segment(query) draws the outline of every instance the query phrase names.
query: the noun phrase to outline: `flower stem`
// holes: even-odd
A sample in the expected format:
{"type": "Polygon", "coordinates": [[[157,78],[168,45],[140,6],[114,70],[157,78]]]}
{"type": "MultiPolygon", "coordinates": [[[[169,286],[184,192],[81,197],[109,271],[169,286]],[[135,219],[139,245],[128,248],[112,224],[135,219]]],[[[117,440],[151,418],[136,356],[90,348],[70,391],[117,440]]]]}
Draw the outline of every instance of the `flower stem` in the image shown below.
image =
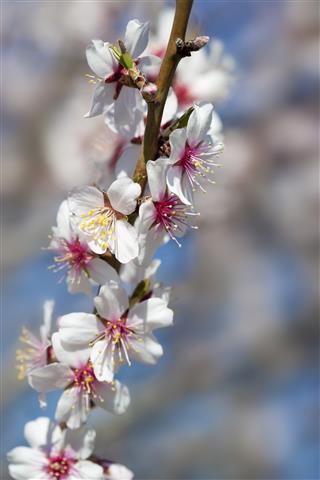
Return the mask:
{"type": "Polygon", "coordinates": [[[148,103],[148,111],[144,138],[139,159],[138,159],[133,178],[135,182],[139,183],[142,189],[143,195],[147,180],[146,164],[148,160],[155,160],[158,150],[158,139],[161,123],[162,116],[169,89],[172,83],[173,77],[179,62],[183,56],[177,52],[176,42],[178,38],[185,39],[189,16],[192,8],[193,0],[176,0],[176,7],[174,20],[166,52],[162,62],[157,82],[157,94],[154,102],[148,103]]]}

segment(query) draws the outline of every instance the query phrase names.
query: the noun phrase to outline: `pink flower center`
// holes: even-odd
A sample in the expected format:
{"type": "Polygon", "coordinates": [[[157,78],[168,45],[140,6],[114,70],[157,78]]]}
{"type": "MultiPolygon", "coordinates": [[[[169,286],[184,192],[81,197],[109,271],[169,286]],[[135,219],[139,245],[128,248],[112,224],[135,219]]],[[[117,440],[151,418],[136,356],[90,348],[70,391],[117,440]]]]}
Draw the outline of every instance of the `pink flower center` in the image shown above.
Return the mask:
{"type": "Polygon", "coordinates": [[[180,201],[180,200],[176,195],[172,194],[165,194],[161,200],[154,202],[154,206],[156,210],[154,225],[158,225],[165,230],[176,243],[181,246],[175,237],[175,235],[183,234],[186,226],[190,226],[186,220],[187,211],[188,207],[180,201]]]}
{"type": "Polygon", "coordinates": [[[73,271],[75,275],[79,275],[83,269],[85,269],[88,263],[92,260],[93,256],[86,245],[77,238],[69,242],[61,237],[60,242],[60,249],[61,255],[55,257],[55,262],[60,264],[59,270],[65,267],[73,271]]]}
{"type": "Polygon", "coordinates": [[[96,378],[94,372],[91,362],[88,362],[87,364],[79,368],[73,370],[74,378],[74,385],[81,388],[84,391],[89,394],[93,394],[93,388],[95,381],[96,383],[96,378]]]}
{"type": "Polygon", "coordinates": [[[115,87],[114,100],[115,100],[119,97],[123,84],[121,80],[126,76],[129,75],[127,71],[124,67],[119,64],[116,71],[115,71],[105,79],[105,84],[115,83],[115,87]]]}
{"type": "Polygon", "coordinates": [[[75,460],[66,456],[64,452],[59,453],[61,454],[48,457],[48,464],[45,469],[48,474],[50,479],[58,480],[62,480],[67,479],[72,468],[72,466],[75,462],[75,460]]]}
{"type": "Polygon", "coordinates": [[[188,87],[188,86],[185,85],[181,83],[175,83],[173,87],[178,100],[179,106],[184,108],[192,105],[193,103],[196,99],[191,93],[188,87]]]}

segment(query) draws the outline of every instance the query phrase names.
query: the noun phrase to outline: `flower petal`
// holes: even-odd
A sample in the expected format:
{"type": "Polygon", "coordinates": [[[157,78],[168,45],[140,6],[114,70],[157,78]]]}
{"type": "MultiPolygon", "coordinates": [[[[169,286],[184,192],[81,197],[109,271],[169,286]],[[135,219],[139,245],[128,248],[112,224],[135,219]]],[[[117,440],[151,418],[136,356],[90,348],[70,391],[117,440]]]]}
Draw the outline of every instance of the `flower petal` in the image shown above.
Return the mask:
{"type": "Polygon", "coordinates": [[[105,480],[133,480],[134,475],[133,472],[123,465],[115,463],[112,463],[109,467],[106,475],[105,480]]]}
{"type": "Polygon", "coordinates": [[[166,188],[166,174],[169,166],[168,159],[164,157],[160,157],[155,161],[148,160],[146,168],[147,168],[148,182],[153,201],[158,201],[162,199],[165,194],[166,188]]]}
{"type": "Polygon", "coordinates": [[[163,355],[163,351],[162,347],[152,335],[145,335],[142,337],[140,337],[139,341],[135,339],[131,340],[132,352],[132,357],[137,360],[141,362],[151,364],[155,364],[159,358],[163,355]]]}
{"type": "Polygon", "coordinates": [[[99,383],[95,388],[95,390],[98,395],[97,399],[95,400],[96,404],[105,409],[119,415],[124,413],[127,409],[130,402],[130,396],[128,388],[117,380],[112,385],[105,383],[99,383]]]}
{"type": "Polygon", "coordinates": [[[71,194],[68,198],[68,202],[69,206],[71,212],[76,215],[81,217],[83,215],[88,213],[92,209],[99,208],[104,206],[104,200],[103,193],[95,187],[91,186],[85,186],[83,187],[79,187],[74,189],[71,194]]]}
{"type": "Polygon", "coordinates": [[[140,71],[144,74],[150,82],[155,82],[159,73],[160,68],[161,64],[161,59],[158,57],[154,55],[148,55],[143,57],[139,58],[138,66],[140,71]]]}
{"type": "Polygon", "coordinates": [[[36,480],[38,479],[45,478],[43,475],[43,467],[47,464],[47,460],[43,452],[38,450],[26,447],[16,447],[7,453],[7,458],[9,463],[9,467],[8,467],[11,478],[18,480],[28,480],[32,479],[36,480]]]}
{"type": "Polygon", "coordinates": [[[193,111],[190,116],[187,127],[187,136],[188,142],[190,146],[198,146],[207,134],[210,128],[212,117],[213,105],[209,103],[206,103],[200,106],[195,105],[193,111]]]}
{"type": "Polygon", "coordinates": [[[141,188],[139,184],[132,181],[132,179],[125,177],[118,179],[114,181],[108,189],[107,192],[110,202],[113,208],[117,211],[125,215],[129,215],[135,210],[136,206],[136,200],[139,196],[141,192],[141,188]]]}
{"type": "Polygon", "coordinates": [[[81,460],[75,464],[71,472],[68,477],[68,480],[77,480],[81,479],[86,480],[104,480],[103,468],[99,465],[95,463],[88,460],[81,460]]]}
{"type": "Polygon", "coordinates": [[[127,310],[129,304],[127,294],[123,288],[117,283],[111,283],[103,286],[101,288],[98,296],[95,297],[94,302],[96,308],[99,315],[105,319],[110,320],[116,320],[120,318],[123,313],[127,310]]]}
{"type": "Polygon", "coordinates": [[[101,323],[94,314],[82,313],[70,313],[59,318],[59,332],[62,343],[68,348],[72,346],[87,346],[99,333],[103,328],[101,323]]]}
{"type": "Polygon", "coordinates": [[[95,86],[90,109],[84,116],[87,118],[91,118],[103,114],[106,109],[114,102],[114,88],[113,84],[107,84],[100,82],[95,86]]]}
{"type": "Polygon", "coordinates": [[[57,389],[64,388],[72,381],[73,377],[73,372],[67,364],[53,363],[43,367],[32,370],[28,375],[28,379],[30,386],[39,392],[45,392],[52,391],[57,389]]]}
{"type": "Polygon", "coordinates": [[[90,276],[94,281],[100,285],[102,285],[111,281],[115,282],[119,281],[119,277],[115,269],[111,267],[108,263],[103,260],[99,258],[93,258],[87,265],[88,272],[90,276]]]}
{"type": "Polygon", "coordinates": [[[162,327],[166,327],[172,325],[173,315],[173,311],[167,307],[167,303],[163,300],[159,298],[151,298],[147,300],[142,302],[135,305],[129,310],[127,322],[128,326],[133,326],[144,332],[150,332],[154,329],[162,327]]]}
{"type": "Polygon", "coordinates": [[[110,119],[112,109],[107,109],[105,118],[107,125],[111,127],[114,123],[117,132],[123,135],[124,134],[129,141],[134,135],[135,131],[139,126],[138,122],[140,123],[143,119],[144,101],[138,90],[133,88],[124,87],[121,90],[117,100],[114,105],[113,116],[114,114],[113,123],[110,119]],[[136,122],[134,126],[134,122],[136,122]]]}
{"type": "Polygon", "coordinates": [[[170,191],[179,197],[180,200],[187,205],[192,205],[193,201],[193,195],[192,186],[189,180],[182,167],[174,165],[168,169],[167,178],[167,184],[170,191]]]}
{"type": "Polygon", "coordinates": [[[58,423],[65,422],[70,429],[75,429],[79,428],[82,424],[86,422],[90,409],[88,396],[82,391],[80,387],[73,387],[65,390],[62,394],[57,404],[55,418],[58,423]]]}
{"type": "Polygon", "coordinates": [[[143,53],[147,46],[149,38],[149,22],[141,23],[139,20],[135,19],[128,22],[125,35],[124,42],[126,48],[131,55],[133,59],[137,58],[143,53]]]}
{"type": "Polygon", "coordinates": [[[174,130],[170,135],[169,140],[171,148],[170,159],[170,161],[172,164],[180,160],[184,153],[186,145],[187,137],[187,132],[186,128],[181,128],[174,130]]]}
{"type": "Polygon", "coordinates": [[[48,342],[48,339],[50,335],[51,328],[52,316],[54,305],[54,301],[52,300],[47,300],[44,302],[43,309],[43,323],[40,328],[40,334],[42,342],[44,343],[48,342]]]}
{"type": "Polygon", "coordinates": [[[26,422],[24,430],[24,435],[27,441],[31,447],[36,448],[54,444],[60,441],[62,433],[60,427],[53,422],[47,417],[39,417],[32,421],[26,422]]]}
{"type": "Polygon", "coordinates": [[[84,426],[76,430],[68,430],[66,436],[66,442],[72,449],[74,451],[77,458],[86,459],[93,453],[96,434],[95,430],[91,429],[88,429],[84,426]]]}
{"type": "Polygon", "coordinates": [[[137,231],[136,231],[135,227],[130,224],[124,220],[117,220],[116,223],[116,236],[115,234],[116,243],[114,253],[116,257],[119,262],[124,264],[132,260],[138,256],[139,251],[137,231]]]}
{"type": "Polygon", "coordinates": [[[112,382],[114,377],[115,367],[113,360],[112,344],[107,344],[106,340],[102,340],[95,343],[92,348],[90,356],[90,359],[93,365],[95,375],[97,379],[101,382],[112,382]]]}
{"type": "Polygon", "coordinates": [[[115,169],[115,173],[118,178],[124,177],[125,176],[132,177],[134,172],[136,161],[138,157],[141,145],[136,145],[132,144],[127,147],[123,152],[119,158],[116,164],[115,169]]]}
{"type": "Polygon", "coordinates": [[[86,56],[88,64],[91,69],[96,75],[104,80],[110,75],[117,69],[117,63],[112,54],[109,48],[109,43],[106,43],[101,40],[92,40],[86,49],[86,56]]]}
{"type": "Polygon", "coordinates": [[[90,347],[81,349],[74,348],[66,349],[64,344],[62,344],[61,339],[61,335],[59,332],[55,332],[52,337],[52,344],[55,355],[58,361],[62,363],[66,364],[73,368],[77,368],[87,364],[90,356],[90,347]]]}

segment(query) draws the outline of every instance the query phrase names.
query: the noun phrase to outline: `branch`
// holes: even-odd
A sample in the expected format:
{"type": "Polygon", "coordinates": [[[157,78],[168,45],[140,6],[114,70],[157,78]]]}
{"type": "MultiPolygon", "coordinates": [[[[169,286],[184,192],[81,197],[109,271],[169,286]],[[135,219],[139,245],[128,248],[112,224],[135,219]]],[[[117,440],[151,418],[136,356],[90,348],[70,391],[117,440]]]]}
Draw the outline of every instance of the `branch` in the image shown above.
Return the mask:
{"type": "Polygon", "coordinates": [[[144,138],[139,159],[136,166],[133,179],[140,184],[143,193],[147,180],[146,164],[148,160],[155,160],[158,150],[158,139],[161,123],[162,116],[169,89],[172,83],[173,77],[179,62],[183,56],[177,51],[176,40],[180,39],[184,40],[186,32],[188,21],[192,6],[193,0],[176,0],[176,8],[175,15],[170,37],[165,55],[162,63],[157,81],[157,94],[154,102],[148,104],[148,111],[144,138]]]}

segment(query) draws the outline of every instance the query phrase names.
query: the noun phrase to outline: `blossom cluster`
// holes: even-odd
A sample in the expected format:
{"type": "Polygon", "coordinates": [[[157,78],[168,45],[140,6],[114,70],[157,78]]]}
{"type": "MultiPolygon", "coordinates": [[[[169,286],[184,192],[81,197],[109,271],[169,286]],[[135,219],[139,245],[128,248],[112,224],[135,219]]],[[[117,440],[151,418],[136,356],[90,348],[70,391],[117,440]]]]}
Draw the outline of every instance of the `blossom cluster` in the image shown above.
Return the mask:
{"type": "Polygon", "coordinates": [[[134,474],[122,465],[98,458],[93,453],[95,432],[85,427],[92,408],[99,407],[117,415],[123,414],[130,405],[130,390],[117,379],[119,369],[136,361],[154,365],[164,353],[155,335],[158,328],[172,326],[174,312],[169,308],[170,288],[161,284],[156,277],[161,261],[154,256],[158,247],[171,240],[181,247],[181,239],[189,229],[197,229],[196,220],[195,191],[204,191],[213,181],[218,155],[223,149],[222,125],[209,100],[224,94],[231,80],[232,61],[224,57],[221,44],[211,44],[208,57],[202,50],[181,62],[169,92],[163,115],[158,141],[158,154],[155,159],[146,159],[147,189],[133,173],[143,139],[148,102],[154,102],[157,92],[156,82],[166,45],[160,35],[149,40],[149,24],[132,19],[127,26],[123,41],[117,45],[93,39],[86,51],[87,61],[92,71],[91,82],[95,84],[92,103],[86,117],[102,116],[107,127],[115,133],[116,139],[112,181],[103,169],[94,183],[75,187],[60,205],[48,248],[54,252],[53,271],[61,273],[70,294],[81,292],[93,299],[92,312],[74,312],[59,317],[52,328],[53,300],[44,304],[44,318],[39,337],[24,328],[21,339],[28,347],[17,352],[19,378],[27,377],[30,386],[38,392],[41,406],[46,407],[46,392],[61,390],[55,413],[56,425],[44,416],[25,424],[25,436],[31,447],[16,447],[8,453],[10,475],[16,479],[95,479],[130,480],[134,474]]]}

